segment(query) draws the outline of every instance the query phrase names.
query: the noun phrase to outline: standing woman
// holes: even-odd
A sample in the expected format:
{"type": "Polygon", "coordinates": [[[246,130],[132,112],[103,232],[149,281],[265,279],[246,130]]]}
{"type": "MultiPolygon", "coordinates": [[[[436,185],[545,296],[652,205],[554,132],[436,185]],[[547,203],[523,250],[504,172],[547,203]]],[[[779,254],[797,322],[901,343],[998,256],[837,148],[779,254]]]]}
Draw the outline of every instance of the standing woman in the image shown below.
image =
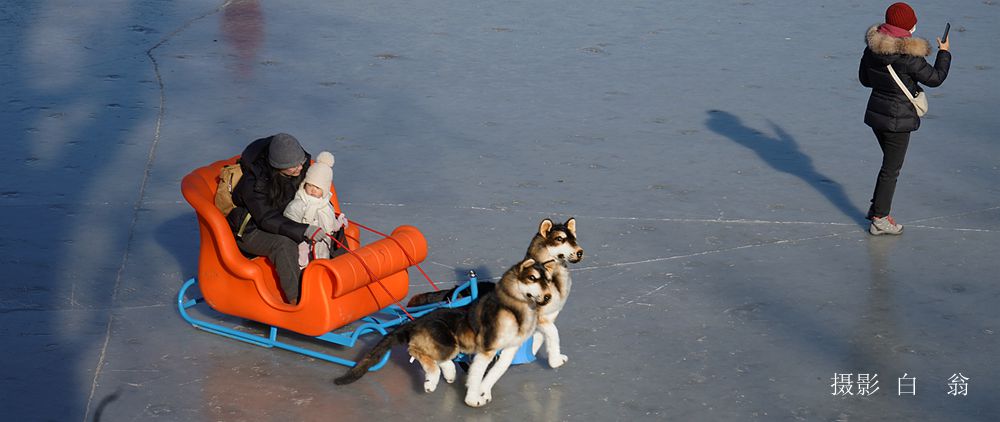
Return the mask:
{"type": "Polygon", "coordinates": [[[885,14],[885,23],[868,28],[866,37],[867,45],[860,63],[859,78],[862,85],[872,89],[863,121],[873,130],[883,154],[882,162],[867,217],[871,222],[869,230],[872,235],[901,234],[904,228],[889,215],[897,179],[904,160],[911,132],[919,129],[920,119],[913,105],[890,74],[887,66],[891,65],[896,74],[914,97],[923,90],[917,83],[930,87],[938,87],[947,78],[951,60],[948,41],[938,38],[938,52],[933,67],[925,59],[931,52],[929,41],[912,37],[917,21],[915,13],[907,3],[897,2],[888,7],[885,14]]]}

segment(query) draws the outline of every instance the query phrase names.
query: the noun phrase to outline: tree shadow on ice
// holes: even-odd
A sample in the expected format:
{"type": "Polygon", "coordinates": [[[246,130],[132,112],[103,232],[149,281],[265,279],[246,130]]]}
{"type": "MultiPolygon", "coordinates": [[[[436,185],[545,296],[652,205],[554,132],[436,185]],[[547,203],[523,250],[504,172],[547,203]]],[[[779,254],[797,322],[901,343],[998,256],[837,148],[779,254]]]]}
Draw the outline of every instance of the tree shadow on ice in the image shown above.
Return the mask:
{"type": "Polygon", "coordinates": [[[178,280],[178,285],[188,278],[197,276],[200,247],[200,231],[192,228],[197,228],[198,220],[193,211],[188,212],[189,208],[185,213],[175,216],[157,226],[155,233],[156,240],[163,249],[168,251],[176,260],[181,269],[181,273],[184,280],[178,280]],[[195,236],[186,235],[178,236],[178,233],[190,233],[195,236]]]}
{"type": "Polygon", "coordinates": [[[7,98],[0,105],[0,122],[11,139],[0,148],[5,161],[0,177],[5,224],[0,227],[0,253],[5,256],[4,285],[0,290],[0,340],[4,345],[6,359],[0,366],[0,390],[4,391],[4,417],[9,420],[82,420],[97,408],[116,382],[101,371],[105,351],[114,349],[115,342],[105,342],[118,326],[116,292],[127,288],[123,268],[127,263],[128,251],[139,241],[132,239],[131,222],[136,218],[140,187],[153,137],[141,129],[157,110],[149,105],[159,95],[143,51],[163,36],[161,32],[145,24],[166,28],[177,27],[169,18],[171,5],[152,11],[140,5],[108,5],[97,3],[68,7],[36,2],[13,2],[0,15],[5,31],[0,78],[7,98]]]}
{"type": "Polygon", "coordinates": [[[763,161],[774,169],[797,177],[821,194],[843,214],[859,224],[864,222],[865,213],[855,206],[846,195],[842,185],[821,173],[815,168],[812,158],[801,151],[798,142],[785,131],[781,126],[769,121],[775,137],[767,136],[761,131],[744,125],[740,118],[728,112],[719,110],[709,110],[706,126],[713,131],[724,136],[756,153],[763,161]]]}

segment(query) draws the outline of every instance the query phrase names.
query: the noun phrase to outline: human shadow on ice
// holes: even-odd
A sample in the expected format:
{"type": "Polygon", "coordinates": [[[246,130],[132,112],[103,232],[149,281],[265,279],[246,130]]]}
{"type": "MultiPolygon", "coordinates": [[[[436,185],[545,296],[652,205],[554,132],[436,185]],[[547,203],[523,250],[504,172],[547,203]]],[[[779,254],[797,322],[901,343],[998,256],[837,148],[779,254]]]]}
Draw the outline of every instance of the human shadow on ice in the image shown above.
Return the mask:
{"type": "Polygon", "coordinates": [[[753,151],[766,163],[774,169],[797,177],[805,182],[823,196],[842,213],[853,220],[860,223],[864,222],[865,214],[850,201],[840,184],[816,170],[812,158],[801,151],[798,142],[777,124],[769,121],[774,137],[767,136],[759,130],[751,128],[743,124],[740,118],[728,112],[719,110],[709,110],[706,124],[708,128],[753,151]]]}

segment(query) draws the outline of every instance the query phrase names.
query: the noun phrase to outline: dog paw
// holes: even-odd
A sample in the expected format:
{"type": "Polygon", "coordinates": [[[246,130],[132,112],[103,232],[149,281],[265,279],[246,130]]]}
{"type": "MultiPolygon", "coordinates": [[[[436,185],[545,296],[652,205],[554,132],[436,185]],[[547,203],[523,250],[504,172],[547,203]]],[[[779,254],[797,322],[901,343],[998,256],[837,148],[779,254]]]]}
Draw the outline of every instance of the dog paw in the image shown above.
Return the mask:
{"type": "Polygon", "coordinates": [[[431,393],[435,391],[438,383],[435,381],[432,381],[428,380],[424,382],[424,389],[426,393],[431,393]]]}
{"type": "Polygon", "coordinates": [[[441,370],[444,380],[449,384],[453,383],[456,379],[456,369],[453,363],[441,364],[441,370]]]}
{"type": "Polygon", "coordinates": [[[564,355],[565,354],[561,354],[555,357],[550,356],[548,360],[549,365],[553,368],[557,368],[565,364],[568,360],[568,356],[564,355]]]}
{"type": "Polygon", "coordinates": [[[466,404],[471,407],[480,407],[488,403],[492,400],[491,392],[483,392],[476,396],[471,396],[467,395],[465,399],[466,404]]]}

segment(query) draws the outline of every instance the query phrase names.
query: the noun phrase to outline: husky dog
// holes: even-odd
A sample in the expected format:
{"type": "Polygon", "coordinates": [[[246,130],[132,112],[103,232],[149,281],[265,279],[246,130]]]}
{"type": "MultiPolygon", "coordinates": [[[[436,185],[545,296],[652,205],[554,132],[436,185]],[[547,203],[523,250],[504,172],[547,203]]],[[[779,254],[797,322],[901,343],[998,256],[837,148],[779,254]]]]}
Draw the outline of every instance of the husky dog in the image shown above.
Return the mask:
{"type": "Polygon", "coordinates": [[[543,219],[528,248],[526,256],[542,262],[554,259],[557,263],[552,275],[552,300],[540,309],[538,327],[533,337],[532,352],[536,353],[544,342],[546,348],[548,363],[553,368],[557,368],[565,364],[569,357],[561,353],[559,335],[555,322],[570,293],[572,283],[567,263],[576,263],[583,259],[584,251],[577,243],[575,218],[569,218],[564,224],[555,224],[551,219],[543,219]]]}
{"type": "Polygon", "coordinates": [[[491,401],[492,387],[508,368],[520,346],[537,329],[539,308],[548,304],[553,296],[550,282],[552,273],[559,265],[554,261],[544,263],[528,258],[513,266],[505,272],[493,291],[483,295],[469,306],[458,308],[442,308],[431,312],[399,328],[386,336],[353,367],[334,381],[339,385],[351,383],[362,377],[373,366],[380,361],[387,351],[395,344],[408,343],[409,354],[420,363],[426,374],[424,384],[425,392],[434,392],[442,373],[447,383],[455,381],[456,369],[453,360],[460,352],[474,357],[468,375],[465,404],[477,408],[491,401]],[[502,353],[487,374],[487,368],[498,352],[502,353]]]}
{"type": "MultiPolygon", "coordinates": [[[[569,358],[561,353],[558,330],[553,323],[565,304],[571,289],[571,280],[567,263],[576,263],[583,259],[584,251],[577,243],[575,218],[569,218],[564,224],[556,224],[550,219],[546,218],[540,222],[539,227],[532,239],[524,257],[540,262],[555,260],[558,264],[555,268],[552,279],[553,289],[553,297],[551,302],[542,308],[537,332],[533,336],[532,351],[535,355],[543,343],[547,345],[546,350],[549,364],[553,369],[562,366],[569,358]]],[[[407,306],[411,307],[444,301],[451,297],[455,288],[449,290],[419,294],[411,298],[407,306]]],[[[477,287],[481,295],[494,289],[494,282],[478,282],[477,287]]]]}

